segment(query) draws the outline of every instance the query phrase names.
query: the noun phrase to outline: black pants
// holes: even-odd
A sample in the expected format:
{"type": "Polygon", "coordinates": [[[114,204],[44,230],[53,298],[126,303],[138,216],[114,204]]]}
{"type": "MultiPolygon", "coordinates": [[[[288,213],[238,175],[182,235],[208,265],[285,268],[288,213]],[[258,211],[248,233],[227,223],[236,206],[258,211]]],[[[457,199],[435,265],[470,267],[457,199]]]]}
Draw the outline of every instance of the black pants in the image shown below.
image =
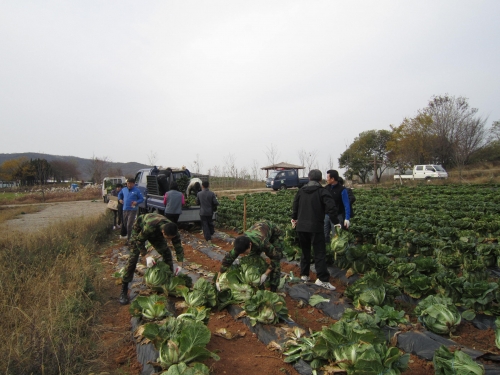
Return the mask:
{"type": "Polygon", "coordinates": [[[300,263],[301,272],[301,276],[309,276],[311,253],[311,245],[314,251],[314,261],[317,277],[323,282],[328,282],[330,275],[327,269],[326,260],[326,252],[324,232],[313,233],[305,232],[298,232],[299,241],[302,252],[300,263]]]}
{"type": "Polygon", "coordinates": [[[200,215],[200,218],[203,232],[205,240],[207,241],[211,240],[211,237],[215,232],[212,215],[208,216],[203,215],[200,215]]]}

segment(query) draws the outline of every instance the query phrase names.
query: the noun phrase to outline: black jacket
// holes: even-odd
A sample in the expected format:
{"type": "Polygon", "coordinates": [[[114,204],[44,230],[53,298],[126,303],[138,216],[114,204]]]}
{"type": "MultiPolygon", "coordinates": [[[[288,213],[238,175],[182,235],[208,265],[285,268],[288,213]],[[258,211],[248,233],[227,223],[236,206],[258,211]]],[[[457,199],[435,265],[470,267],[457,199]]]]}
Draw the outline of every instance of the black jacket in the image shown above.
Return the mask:
{"type": "Polygon", "coordinates": [[[302,232],[307,232],[314,233],[323,232],[325,213],[329,214],[331,220],[334,224],[338,224],[337,208],[331,194],[318,183],[319,182],[311,181],[299,190],[294,199],[292,218],[297,221],[297,225],[296,230],[302,232]]]}
{"type": "Polygon", "coordinates": [[[339,212],[339,213],[344,215],[345,218],[345,209],[342,198],[342,192],[344,189],[344,187],[338,183],[335,186],[331,185],[327,185],[325,188],[332,196],[339,212]]]}
{"type": "Polygon", "coordinates": [[[203,191],[198,192],[196,199],[196,203],[200,205],[200,216],[212,216],[215,208],[219,203],[214,193],[207,188],[202,190],[203,191]]]}

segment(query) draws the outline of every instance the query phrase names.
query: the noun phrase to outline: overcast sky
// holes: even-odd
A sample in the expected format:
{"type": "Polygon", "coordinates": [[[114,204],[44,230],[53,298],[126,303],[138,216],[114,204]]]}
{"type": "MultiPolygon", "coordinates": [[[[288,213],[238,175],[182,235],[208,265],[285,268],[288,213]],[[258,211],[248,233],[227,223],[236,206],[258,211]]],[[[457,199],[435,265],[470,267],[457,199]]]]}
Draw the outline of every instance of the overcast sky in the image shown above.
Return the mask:
{"type": "Polygon", "coordinates": [[[425,107],[433,95],[465,96],[481,115],[488,118],[487,126],[500,118],[500,1],[425,0],[403,1],[104,1],[46,1],[0,0],[0,153],[35,152],[83,157],[105,157],[112,161],[149,163],[150,155],[157,154],[157,165],[193,168],[197,154],[204,173],[233,159],[238,168],[268,165],[266,152],[272,145],[279,153],[278,161],[299,164],[299,150],[317,153],[318,168],[327,169],[330,157],[337,168],[339,156],[361,131],[387,129],[425,107]]]}

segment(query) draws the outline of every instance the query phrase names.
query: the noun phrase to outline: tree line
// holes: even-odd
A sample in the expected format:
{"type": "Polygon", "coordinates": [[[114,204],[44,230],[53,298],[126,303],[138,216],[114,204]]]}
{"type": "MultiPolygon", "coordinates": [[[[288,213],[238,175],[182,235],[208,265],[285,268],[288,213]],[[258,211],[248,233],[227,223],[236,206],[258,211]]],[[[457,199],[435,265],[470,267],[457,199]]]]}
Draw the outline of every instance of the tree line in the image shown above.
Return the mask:
{"type": "MultiPolygon", "coordinates": [[[[0,181],[17,181],[21,186],[44,185],[50,181],[58,183],[68,181],[79,181],[82,175],[75,162],[60,160],[53,160],[49,162],[45,159],[38,158],[34,159],[29,159],[25,157],[11,159],[6,161],[0,165],[0,181]]],[[[84,169],[87,176],[90,176],[90,181],[94,183],[101,183],[106,174],[117,175],[122,175],[121,168],[111,168],[106,157],[100,157],[92,156],[87,165],[84,169]]]]}
{"type": "Polygon", "coordinates": [[[382,173],[389,168],[394,168],[402,173],[416,164],[439,164],[446,168],[457,168],[460,174],[466,165],[479,162],[500,160],[500,121],[494,121],[490,129],[486,128],[487,119],[478,115],[478,109],[470,106],[467,98],[451,96],[447,94],[442,96],[433,96],[425,108],[419,110],[414,118],[405,118],[399,126],[390,125],[390,130],[371,130],[360,133],[339,158],[339,167],[346,169],[345,176],[350,179],[357,175],[362,183],[366,183],[371,176],[379,183],[382,173]]]}

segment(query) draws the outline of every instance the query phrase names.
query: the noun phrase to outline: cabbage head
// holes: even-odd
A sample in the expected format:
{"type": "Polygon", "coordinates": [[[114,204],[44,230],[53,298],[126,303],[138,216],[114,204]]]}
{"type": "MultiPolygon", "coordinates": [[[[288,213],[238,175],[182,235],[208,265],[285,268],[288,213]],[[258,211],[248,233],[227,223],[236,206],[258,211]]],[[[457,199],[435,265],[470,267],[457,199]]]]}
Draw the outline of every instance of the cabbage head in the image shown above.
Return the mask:
{"type": "Polygon", "coordinates": [[[251,322],[252,326],[259,322],[265,324],[277,324],[280,318],[288,319],[288,310],[284,298],[277,294],[266,290],[259,290],[255,295],[245,302],[244,308],[251,322]]]}
{"type": "Polygon", "coordinates": [[[172,315],[167,308],[167,301],[166,297],[157,295],[152,295],[148,297],[146,296],[139,296],[135,299],[134,299],[129,308],[131,315],[136,316],[141,316],[146,319],[151,320],[159,320],[165,317],[165,316],[172,315]]]}
{"type": "Polygon", "coordinates": [[[452,354],[446,346],[442,345],[439,349],[434,352],[433,362],[435,373],[437,375],[446,375],[450,374],[465,375],[484,375],[485,373],[483,366],[472,360],[472,358],[460,350],[457,350],[452,354]]]}
{"type": "Polygon", "coordinates": [[[419,303],[415,310],[415,314],[419,315],[419,319],[429,331],[439,334],[448,334],[454,332],[456,328],[461,322],[461,315],[456,307],[449,298],[446,297],[430,295],[419,303]]]}
{"type": "Polygon", "coordinates": [[[381,276],[374,272],[368,272],[361,278],[347,288],[344,294],[353,301],[355,307],[358,309],[365,307],[382,306],[385,304],[391,305],[394,301],[394,297],[400,294],[399,290],[395,287],[387,284],[381,276]]]}
{"type": "Polygon", "coordinates": [[[155,291],[163,292],[164,291],[163,287],[169,280],[172,275],[172,272],[170,268],[165,262],[159,261],[152,268],[148,268],[144,276],[144,281],[146,285],[150,288],[155,291]]]}

